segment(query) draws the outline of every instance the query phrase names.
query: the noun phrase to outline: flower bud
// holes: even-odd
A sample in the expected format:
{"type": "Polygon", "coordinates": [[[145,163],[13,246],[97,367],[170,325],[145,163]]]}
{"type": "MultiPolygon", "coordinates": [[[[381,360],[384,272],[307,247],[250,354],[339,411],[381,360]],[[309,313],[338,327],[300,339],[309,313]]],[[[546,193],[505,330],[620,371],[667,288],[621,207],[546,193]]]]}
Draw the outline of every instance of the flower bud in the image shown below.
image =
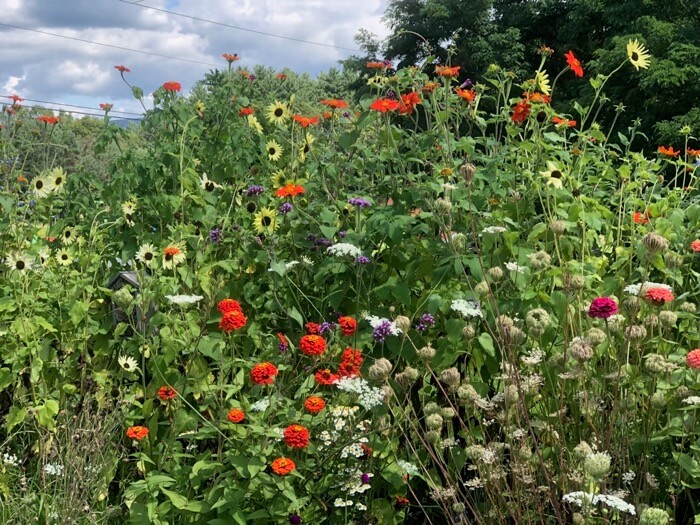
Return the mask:
{"type": "Polygon", "coordinates": [[[646,327],[639,325],[629,325],[625,330],[625,337],[631,341],[639,341],[645,338],[647,334],[646,327]]]}
{"type": "Polygon", "coordinates": [[[428,345],[421,348],[417,351],[418,356],[422,358],[422,359],[426,361],[430,361],[435,355],[436,354],[436,350],[432,347],[428,345]]]}
{"type": "Polygon", "coordinates": [[[426,423],[426,427],[430,430],[438,430],[442,428],[443,424],[443,418],[439,414],[435,413],[427,417],[425,421],[426,423]]]}
{"type": "Polygon", "coordinates": [[[472,182],[476,169],[474,165],[470,163],[463,163],[460,168],[460,173],[464,179],[468,186],[472,182]]]}
{"type": "Polygon", "coordinates": [[[562,221],[558,220],[556,221],[552,221],[549,225],[551,230],[555,235],[559,236],[563,235],[566,231],[566,224],[562,221]]]}
{"type": "Polygon", "coordinates": [[[443,370],[440,376],[440,380],[447,385],[452,388],[457,388],[461,380],[460,374],[457,368],[454,367],[443,370]]]}
{"type": "Polygon", "coordinates": [[[669,241],[662,236],[654,232],[650,232],[643,237],[642,241],[645,247],[651,256],[652,255],[658,253],[667,251],[669,247],[669,241]]]}
{"type": "Polygon", "coordinates": [[[604,452],[597,452],[587,455],[584,461],[584,470],[593,478],[600,481],[609,473],[611,466],[611,459],[610,455],[604,452]]]}
{"type": "Polygon", "coordinates": [[[488,270],[488,275],[494,282],[498,282],[502,280],[504,274],[503,270],[499,267],[493,267],[488,270]]]}
{"type": "Polygon", "coordinates": [[[398,315],[394,320],[394,324],[400,329],[403,334],[407,333],[411,326],[411,322],[409,318],[402,315],[398,315]]]}

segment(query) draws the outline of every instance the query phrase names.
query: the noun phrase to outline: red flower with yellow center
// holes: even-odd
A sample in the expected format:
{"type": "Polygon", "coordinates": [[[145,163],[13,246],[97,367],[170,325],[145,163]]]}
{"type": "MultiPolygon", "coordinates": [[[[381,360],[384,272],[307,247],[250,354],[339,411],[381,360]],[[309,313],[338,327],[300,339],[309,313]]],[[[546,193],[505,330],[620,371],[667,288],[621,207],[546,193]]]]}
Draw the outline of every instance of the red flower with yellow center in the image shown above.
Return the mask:
{"type": "Polygon", "coordinates": [[[288,183],[288,184],[280,188],[275,192],[275,196],[282,197],[291,197],[305,193],[305,190],[303,186],[292,183],[288,183]]]}
{"type": "Polygon", "coordinates": [[[293,460],[285,457],[281,457],[274,460],[271,465],[273,472],[279,475],[284,476],[290,473],[295,470],[295,464],[293,460]]]}
{"type": "Polygon", "coordinates": [[[364,359],[363,358],[360,350],[347,347],[344,351],[341,356],[341,362],[357,366],[359,367],[362,363],[364,359]]]}
{"type": "Polygon", "coordinates": [[[347,316],[343,316],[338,319],[338,321],[341,331],[344,336],[352,336],[355,332],[357,328],[357,322],[354,318],[347,316]]]}
{"type": "Polygon", "coordinates": [[[652,304],[656,306],[662,306],[668,302],[672,302],[674,300],[674,296],[672,292],[666,288],[656,287],[647,289],[645,293],[645,298],[652,304]]]}
{"type": "Polygon", "coordinates": [[[242,311],[240,304],[238,301],[231,299],[227,298],[222,300],[218,303],[217,308],[222,314],[226,314],[227,312],[236,311],[242,311]]]}
{"type": "Polygon", "coordinates": [[[326,106],[331,108],[338,109],[348,108],[349,106],[347,102],[341,99],[325,99],[320,101],[320,103],[326,106]]]}
{"type": "Polygon", "coordinates": [[[584,73],[581,62],[577,59],[571,50],[565,54],[567,63],[569,67],[574,73],[578,77],[583,77],[584,73]]]}
{"type": "Polygon", "coordinates": [[[174,246],[169,246],[164,249],[164,252],[163,252],[166,257],[172,258],[177,255],[178,255],[182,252],[181,251],[178,247],[174,246]]]}
{"type": "Polygon", "coordinates": [[[635,212],[633,215],[633,221],[637,224],[646,224],[649,222],[650,214],[648,210],[643,213],[641,212],[635,212]]]}
{"type": "Polygon", "coordinates": [[[562,125],[568,127],[574,127],[577,125],[577,121],[559,117],[558,116],[554,116],[553,118],[552,116],[552,122],[557,125],[562,125]]]}
{"type": "Polygon", "coordinates": [[[228,411],[227,418],[229,422],[236,423],[240,423],[245,419],[245,415],[244,411],[238,408],[233,408],[228,411]]]}
{"type": "Polygon", "coordinates": [[[455,92],[461,98],[466,101],[472,103],[475,99],[477,94],[475,90],[473,89],[466,90],[457,88],[455,92]]]}
{"type": "Polygon", "coordinates": [[[140,441],[141,440],[148,436],[149,432],[148,428],[144,426],[132,426],[127,429],[126,434],[128,438],[140,441]]]}
{"type": "Polygon", "coordinates": [[[240,60],[240,58],[236,53],[232,54],[227,53],[223,53],[222,56],[228,63],[232,63],[232,62],[240,60]]]}
{"type": "Polygon", "coordinates": [[[294,424],[287,427],[284,431],[284,440],[287,446],[294,448],[306,448],[310,442],[310,435],[308,429],[298,424],[294,424]]]}
{"type": "Polygon", "coordinates": [[[514,106],[513,113],[511,117],[514,123],[521,123],[529,116],[531,107],[527,101],[523,100],[514,106]]]}
{"type": "Polygon", "coordinates": [[[311,356],[316,356],[321,355],[325,352],[326,346],[326,342],[321,336],[317,335],[306,335],[301,338],[300,343],[300,350],[305,354],[311,356]]]}
{"type": "Polygon", "coordinates": [[[325,401],[321,398],[317,396],[311,396],[305,401],[305,406],[306,410],[312,414],[317,414],[324,409],[326,405],[325,401]]]}
{"type": "Polygon", "coordinates": [[[240,110],[239,111],[239,116],[244,117],[254,114],[255,110],[254,108],[250,107],[245,107],[240,110]]]}
{"type": "Polygon", "coordinates": [[[436,88],[440,87],[440,84],[436,82],[426,82],[421,89],[423,92],[432,93],[436,88]]]}
{"type": "Polygon", "coordinates": [[[278,373],[278,369],[271,363],[267,362],[263,362],[255,365],[252,369],[250,373],[251,380],[256,384],[259,385],[273,384],[278,373]]]}
{"type": "Polygon", "coordinates": [[[403,105],[400,109],[400,113],[405,114],[412,114],[414,107],[422,102],[422,100],[419,93],[415,92],[411,92],[400,95],[403,105]]]}
{"type": "Polygon", "coordinates": [[[370,61],[371,62],[367,62],[366,67],[369,69],[382,69],[386,66],[384,62],[370,61]]]}
{"type": "Polygon", "coordinates": [[[181,89],[181,85],[179,82],[173,81],[167,81],[162,86],[166,91],[171,92],[179,92],[181,89]]]}
{"type": "Polygon", "coordinates": [[[219,328],[225,332],[230,332],[234,330],[237,330],[245,326],[247,319],[243,312],[239,310],[232,310],[224,314],[219,324],[219,328]]]}
{"type": "Polygon", "coordinates": [[[314,378],[317,384],[322,385],[328,386],[333,384],[339,380],[339,376],[328,369],[320,369],[314,373],[314,378]]]}
{"type": "Polygon", "coordinates": [[[173,388],[169,386],[161,386],[158,391],[158,396],[161,400],[166,401],[171,400],[177,397],[177,391],[173,388]]]}
{"type": "Polygon", "coordinates": [[[317,323],[312,322],[308,322],[305,326],[306,333],[312,335],[319,335],[320,333],[321,325],[317,323]]]}
{"type": "Polygon", "coordinates": [[[379,98],[370,105],[370,109],[381,113],[385,113],[395,111],[401,108],[401,103],[394,99],[384,98],[379,98]]]}
{"type": "Polygon", "coordinates": [[[673,146],[666,147],[664,146],[659,146],[657,151],[661,154],[671,157],[677,157],[680,153],[680,151],[673,150],[673,146]]]}
{"type": "Polygon", "coordinates": [[[687,148],[686,151],[687,155],[689,156],[696,157],[700,157],[700,149],[696,150],[696,149],[687,148]]]}
{"type": "Polygon", "coordinates": [[[46,124],[54,125],[60,122],[60,117],[42,115],[37,117],[37,120],[46,124]]]}
{"type": "Polygon", "coordinates": [[[449,66],[436,66],[435,73],[440,76],[447,77],[454,77],[458,75],[461,67],[459,66],[447,67],[449,66]]]}
{"type": "Polygon", "coordinates": [[[522,94],[526,101],[536,103],[549,104],[551,101],[551,96],[538,92],[526,92],[522,94]]]}
{"type": "Polygon", "coordinates": [[[300,124],[302,128],[306,128],[311,125],[319,124],[319,117],[307,117],[296,114],[294,114],[292,118],[295,121],[300,124]]]}

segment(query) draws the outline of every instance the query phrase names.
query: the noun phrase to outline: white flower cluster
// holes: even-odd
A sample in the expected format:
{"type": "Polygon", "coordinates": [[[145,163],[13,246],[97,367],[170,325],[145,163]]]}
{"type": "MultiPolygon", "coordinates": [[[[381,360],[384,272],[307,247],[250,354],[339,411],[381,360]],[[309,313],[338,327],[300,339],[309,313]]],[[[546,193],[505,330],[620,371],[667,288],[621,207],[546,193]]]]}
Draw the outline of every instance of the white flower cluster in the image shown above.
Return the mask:
{"type": "Polygon", "coordinates": [[[348,507],[353,505],[353,501],[351,500],[344,500],[341,498],[336,498],[334,502],[334,506],[339,508],[348,507]]]}
{"type": "Polygon", "coordinates": [[[458,299],[452,301],[451,306],[452,310],[456,311],[465,317],[475,317],[484,318],[483,313],[478,302],[471,300],[458,299]]]}
{"type": "Polygon", "coordinates": [[[193,304],[198,302],[203,299],[203,296],[195,295],[167,295],[165,296],[171,303],[179,305],[188,304],[193,304]]]}
{"type": "Polygon", "coordinates": [[[385,322],[389,322],[389,331],[391,335],[396,336],[403,332],[395,323],[396,322],[391,321],[386,318],[381,318],[372,315],[368,315],[364,317],[370,324],[373,329],[385,322]]]}
{"type": "Polygon", "coordinates": [[[491,227],[487,227],[482,230],[482,233],[485,233],[496,234],[504,232],[507,230],[505,227],[497,226],[489,226],[491,227]]]}
{"type": "Polygon", "coordinates": [[[14,467],[19,466],[19,460],[17,456],[16,455],[5,452],[4,454],[3,452],[3,463],[7,465],[16,466],[14,467]]]}
{"type": "Polygon", "coordinates": [[[510,271],[514,271],[519,273],[523,273],[526,267],[520,265],[515,262],[506,262],[504,266],[510,271]]]}
{"type": "Polygon", "coordinates": [[[62,476],[64,468],[63,465],[57,464],[55,465],[48,463],[43,466],[43,472],[49,475],[58,477],[62,476]]]}
{"type": "Polygon", "coordinates": [[[419,474],[419,470],[417,466],[407,461],[403,460],[398,460],[397,465],[402,474],[405,475],[414,476],[419,474]]]}
{"type": "Polygon", "coordinates": [[[576,491],[563,496],[562,500],[566,503],[571,503],[582,507],[585,504],[590,504],[595,505],[599,503],[602,503],[621,512],[625,512],[635,516],[636,512],[634,506],[615,496],[607,494],[593,494],[581,491],[576,491]]]}
{"type": "Polygon", "coordinates": [[[264,412],[269,407],[270,403],[269,399],[267,398],[263,398],[253,403],[250,407],[250,411],[255,412],[264,412]]]}
{"type": "Polygon", "coordinates": [[[527,354],[521,357],[521,361],[526,365],[534,366],[542,362],[544,357],[543,351],[539,348],[534,348],[527,354]]]}
{"type": "MultiPolygon", "coordinates": [[[[347,476],[348,481],[343,484],[342,490],[347,491],[348,495],[352,496],[356,494],[362,494],[372,487],[370,483],[363,483],[362,478],[363,472],[358,469],[347,469],[342,473],[347,476]]],[[[366,473],[367,477],[371,480],[373,473],[366,473]]]]}
{"type": "Polygon", "coordinates": [[[359,257],[362,253],[361,249],[351,244],[347,243],[338,243],[327,248],[327,253],[336,256],[344,256],[359,257]]]}
{"type": "Polygon", "coordinates": [[[626,286],[623,290],[623,293],[625,293],[636,296],[640,296],[640,292],[646,292],[646,290],[653,288],[662,288],[672,292],[672,287],[668,285],[664,284],[646,281],[643,283],[634,284],[626,286]]]}
{"type": "Polygon", "coordinates": [[[360,438],[357,442],[346,446],[342,450],[340,456],[343,460],[351,456],[358,458],[362,457],[364,454],[364,450],[361,445],[368,442],[368,438],[360,438]]]}
{"type": "Polygon", "coordinates": [[[333,424],[334,428],[338,431],[342,430],[346,425],[348,420],[354,418],[359,408],[358,406],[349,407],[347,406],[339,405],[334,407],[331,412],[331,416],[333,417],[333,424]]]}
{"type": "Polygon", "coordinates": [[[700,405],[700,396],[690,396],[683,399],[683,403],[690,405],[700,405]]]}
{"type": "Polygon", "coordinates": [[[343,377],[336,382],[335,386],[340,390],[357,394],[357,399],[358,403],[368,410],[373,408],[382,404],[384,396],[384,392],[378,388],[370,386],[368,382],[364,379],[359,377],[343,377]]]}

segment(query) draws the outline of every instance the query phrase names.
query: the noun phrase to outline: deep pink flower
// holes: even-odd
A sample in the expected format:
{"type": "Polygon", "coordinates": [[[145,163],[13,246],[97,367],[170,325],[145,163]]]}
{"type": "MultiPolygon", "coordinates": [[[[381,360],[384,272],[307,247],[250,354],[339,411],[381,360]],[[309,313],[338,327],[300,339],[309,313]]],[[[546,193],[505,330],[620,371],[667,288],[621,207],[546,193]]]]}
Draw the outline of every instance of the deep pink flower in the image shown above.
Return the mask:
{"type": "Polygon", "coordinates": [[[598,297],[593,300],[588,312],[590,317],[607,319],[618,312],[618,306],[614,299],[607,297],[598,297]]]}

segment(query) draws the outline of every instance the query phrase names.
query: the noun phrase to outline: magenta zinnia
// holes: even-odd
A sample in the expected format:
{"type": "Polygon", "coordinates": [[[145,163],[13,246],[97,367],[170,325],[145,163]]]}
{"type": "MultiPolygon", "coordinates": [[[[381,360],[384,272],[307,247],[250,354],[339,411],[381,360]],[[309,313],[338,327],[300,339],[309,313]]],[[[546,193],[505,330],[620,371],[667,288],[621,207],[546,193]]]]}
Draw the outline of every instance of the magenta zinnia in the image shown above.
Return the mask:
{"type": "Polygon", "coordinates": [[[598,297],[592,301],[591,305],[588,312],[590,317],[607,319],[618,312],[618,306],[614,299],[607,297],[598,297]]]}

